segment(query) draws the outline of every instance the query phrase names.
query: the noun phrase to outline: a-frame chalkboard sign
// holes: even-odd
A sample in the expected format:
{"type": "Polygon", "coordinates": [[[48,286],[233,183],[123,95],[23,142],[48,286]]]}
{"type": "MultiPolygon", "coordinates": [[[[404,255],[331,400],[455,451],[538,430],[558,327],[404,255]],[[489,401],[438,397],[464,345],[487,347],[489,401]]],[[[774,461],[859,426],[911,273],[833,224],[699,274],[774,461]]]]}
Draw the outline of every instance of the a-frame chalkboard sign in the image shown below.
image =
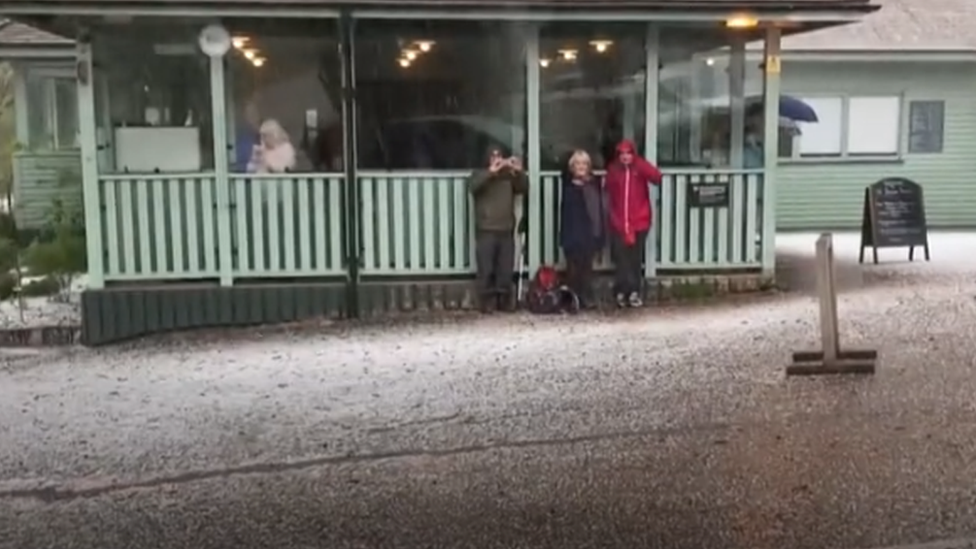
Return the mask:
{"type": "Polygon", "coordinates": [[[922,187],[918,184],[906,178],[885,178],[865,188],[864,195],[859,262],[863,264],[865,248],[872,247],[874,264],[878,264],[878,248],[909,247],[908,261],[914,261],[914,247],[919,246],[924,247],[925,260],[930,261],[930,255],[922,187]]]}

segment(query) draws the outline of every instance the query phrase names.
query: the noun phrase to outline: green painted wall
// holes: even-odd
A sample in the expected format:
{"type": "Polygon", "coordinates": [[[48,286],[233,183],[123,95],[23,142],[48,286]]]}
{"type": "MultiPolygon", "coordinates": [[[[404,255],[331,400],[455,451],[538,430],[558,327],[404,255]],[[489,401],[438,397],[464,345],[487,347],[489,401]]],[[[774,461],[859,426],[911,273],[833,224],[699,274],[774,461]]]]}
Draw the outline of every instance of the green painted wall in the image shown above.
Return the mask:
{"type": "Polygon", "coordinates": [[[782,93],[793,96],[834,94],[855,96],[903,94],[905,101],[902,114],[902,146],[905,151],[909,100],[942,100],[946,101],[944,147],[942,154],[911,155],[905,152],[900,162],[781,163],[777,173],[777,229],[796,230],[859,228],[864,187],[882,177],[898,176],[913,179],[924,187],[929,226],[938,227],[976,227],[976,82],[976,63],[865,62],[831,63],[800,61],[784,62],[782,93]]]}
{"type": "Polygon", "coordinates": [[[40,229],[47,223],[55,199],[59,197],[65,201],[66,205],[73,205],[80,208],[82,203],[81,170],[80,154],[76,151],[64,152],[16,152],[13,159],[14,187],[14,215],[19,229],[40,229]]]}

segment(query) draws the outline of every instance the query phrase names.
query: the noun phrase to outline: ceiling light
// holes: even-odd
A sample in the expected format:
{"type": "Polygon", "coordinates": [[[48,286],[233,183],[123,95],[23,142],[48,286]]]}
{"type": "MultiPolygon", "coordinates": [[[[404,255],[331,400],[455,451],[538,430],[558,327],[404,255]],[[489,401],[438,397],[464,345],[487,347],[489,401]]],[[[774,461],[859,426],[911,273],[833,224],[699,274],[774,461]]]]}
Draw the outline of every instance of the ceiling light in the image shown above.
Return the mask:
{"type": "Polygon", "coordinates": [[[256,67],[260,67],[264,65],[266,60],[262,57],[256,57],[251,60],[252,64],[256,67]]]}
{"type": "Polygon", "coordinates": [[[405,58],[401,58],[397,61],[401,67],[406,68],[410,66],[411,65],[411,61],[409,59],[405,58]]]}
{"type": "Polygon", "coordinates": [[[561,50],[558,50],[563,59],[567,61],[573,61],[577,59],[578,52],[574,49],[565,49],[561,50]]]}
{"type": "Polygon", "coordinates": [[[426,40],[416,41],[416,45],[421,52],[429,52],[432,48],[435,42],[426,40]]]}
{"type": "Polygon", "coordinates": [[[728,18],[725,23],[728,28],[735,28],[740,29],[753,28],[758,25],[758,20],[753,17],[745,15],[739,15],[728,18]]]}
{"type": "Polygon", "coordinates": [[[551,60],[547,58],[540,58],[539,61],[541,68],[545,68],[549,66],[551,62],[551,60]]]}
{"type": "Polygon", "coordinates": [[[607,51],[612,44],[612,41],[606,40],[594,40],[589,43],[591,44],[598,53],[603,53],[607,51]]]}
{"type": "Polygon", "coordinates": [[[248,42],[250,38],[243,36],[232,37],[232,44],[235,49],[242,49],[248,42]]]}
{"type": "Polygon", "coordinates": [[[709,66],[713,66],[715,63],[715,59],[710,57],[706,59],[705,63],[709,66]]]}
{"type": "Polygon", "coordinates": [[[249,60],[254,60],[256,56],[256,50],[252,49],[244,49],[246,50],[242,50],[245,57],[249,60]]]}
{"type": "Polygon", "coordinates": [[[403,53],[403,57],[409,61],[412,61],[416,59],[418,55],[416,51],[407,49],[403,53]]]}

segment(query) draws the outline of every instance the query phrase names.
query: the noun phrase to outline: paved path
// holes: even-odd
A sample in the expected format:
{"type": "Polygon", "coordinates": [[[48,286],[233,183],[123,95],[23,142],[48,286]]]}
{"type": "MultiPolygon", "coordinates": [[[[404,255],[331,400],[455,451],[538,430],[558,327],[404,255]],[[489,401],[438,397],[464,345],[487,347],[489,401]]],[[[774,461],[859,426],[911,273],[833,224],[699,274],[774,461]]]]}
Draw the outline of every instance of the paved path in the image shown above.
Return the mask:
{"type": "MultiPolygon", "coordinates": [[[[619,317],[458,319],[452,326],[417,326],[236,340],[233,346],[197,342],[144,349],[84,351],[9,358],[0,373],[0,548],[82,549],[179,548],[639,548],[860,549],[949,540],[925,549],[976,547],[965,538],[976,537],[976,342],[975,259],[949,237],[935,241],[932,265],[885,264],[857,274],[840,301],[845,342],[881,350],[881,371],[871,378],[785,380],[782,373],[790,351],[815,345],[815,305],[808,297],[792,295],[719,309],[661,310],[619,317]]],[[[812,237],[797,237],[782,246],[811,250],[812,237]]],[[[789,260],[794,273],[803,272],[804,255],[789,260]]],[[[840,239],[842,265],[851,252],[846,237],[840,239]]]]}

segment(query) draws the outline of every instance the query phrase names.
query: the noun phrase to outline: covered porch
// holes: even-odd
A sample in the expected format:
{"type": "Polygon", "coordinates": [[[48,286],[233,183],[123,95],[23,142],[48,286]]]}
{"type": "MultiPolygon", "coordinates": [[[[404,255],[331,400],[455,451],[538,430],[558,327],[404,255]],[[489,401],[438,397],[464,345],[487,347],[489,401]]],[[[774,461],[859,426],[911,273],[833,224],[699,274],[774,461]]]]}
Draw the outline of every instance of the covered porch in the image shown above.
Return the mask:
{"type": "MultiPolygon", "coordinates": [[[[366,292],[381,286],[464,284],[474,273],[472,205],[463,181],[494,142],[525,158],[531,189],[520,209],[528,224],[523,272],[562,262],[557,235],[561,162],[572,149],[585,148],[601,167],[617,141],[629,138],[667,174],[656,195],[654,235],[648,241],[644,268],[647,279],[689,272],[774,274],[775,166],[779,136],[779,40],[783,33],[856,20],[868,9],[860,2],[838,2],[816,9],[770,9],[767,2],[700,10],[536,7],[485,11],[476,8],[432,10],[391,1],[388,6],[357,10],[236,8],[199,12],[155,7],[123,12],[97,2],[57,19],[57,33],[78,37],[76,66],[80,145],[89,272],[85,319],[100,326],[87,340],[92,343],[135,334],[106,324],[124,308],[126,318],[144,315],[145,292],[252,293],[245,301],[293,300],[277,318],[290,321],[311,298],[309,313],[359,317],[366,292]],[[252,149],[262,124],[276,120],[297,153],[284,173],[254,173],[252,149]],[[763,63],[746,67],[745,45],[756,40],[766,44],[763,63]]],[[[173,310],[159,329],[242,322],[209,320],[173,310]]],[[[247,313],[251,322],[269,322],[267,315],[247,313]]],[[[40,15],[37,1],[23,17],[40,15]]],[[[243,301],[229,308],[255,309],[243,301]]],[[[599,266],[613,267],[605,256],[599,266]]]]}

